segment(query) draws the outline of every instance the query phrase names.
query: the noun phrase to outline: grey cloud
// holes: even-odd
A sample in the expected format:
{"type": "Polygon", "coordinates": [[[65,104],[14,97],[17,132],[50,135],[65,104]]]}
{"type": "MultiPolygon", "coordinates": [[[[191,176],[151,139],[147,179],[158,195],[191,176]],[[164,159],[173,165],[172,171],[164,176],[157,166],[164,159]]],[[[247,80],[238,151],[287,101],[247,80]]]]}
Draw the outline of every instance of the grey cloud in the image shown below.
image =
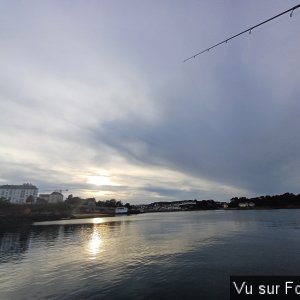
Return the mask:
{"type": "Polygon", "coordinates": [[[290,104],[283,103],[277,104],[272,101],[271,93],[246,70],[234,65],[234,72],[231,71],[232,66],[228,64],[224,67],[220,68],[215,80],[219,95],[216,97],[207,93],[203,99],[201,93],[196,94],[191,90],[179,88],[173,83],[168,87],[172,92],[165,106],[161,105],[164,112],[162,123],[151,126],[144,124],[140,121],[128,120],[105,124],[102,134],[99,138],[126,155],[142,162],[152,163],[179,170],[183,172],[248,189],[256,193],[275,193],[290,190],[296,191],[298,185],[292,184],[296,167],[299,163],[299,152],[300,142],[297,136],[300,126],[299,118],[294,113],[299,109],[299,105],[292,101],[294,109],[287,115],[290,104]],[[139,148],[133,145],[142,145],[139,148]],[[176,92],[177,96],[172,98],[176,92]]]}

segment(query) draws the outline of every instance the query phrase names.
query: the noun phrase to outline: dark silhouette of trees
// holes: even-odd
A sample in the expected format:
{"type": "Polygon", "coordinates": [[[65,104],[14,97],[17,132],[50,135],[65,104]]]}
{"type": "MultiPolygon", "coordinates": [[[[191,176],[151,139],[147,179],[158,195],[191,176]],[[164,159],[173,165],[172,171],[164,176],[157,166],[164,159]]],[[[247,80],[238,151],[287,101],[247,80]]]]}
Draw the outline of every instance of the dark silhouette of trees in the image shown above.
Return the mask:
{"type": "Polygon", "coordinates": [[[66,203],[73,206],[77,206],[82,205],[85,200],[79,197],[74,197],[71,195],[69,195],[65,201],[65,203],[66,203]]]}
{"type": "Polygon", "coordinates": [[[96,201],[96,205],[100,207],[122,207],[124,206],[122,202],[120,201],[115,200],[117,199],[109,199],[111,200],[100,201],[100,199],[97,203],[96,201]]]}
{"type": "Polygon", "coordinates": [[[7,207],[11,206],[11,203],[6,198],[2,197],[0,197],[0,208],[3,207],[7,207]]]}
{"type": "Polygon", "coordinates": [[[255,204],[255,207],[266,207],[277,208],[296,207],[300,207],[300,195],[295,195],[292,193],[285,193],[281,195],[276,195],[270,196],[270,195],[254,197],[253,198],[239,197],[235,197],[230,200],[229,208],[230,207],[237,207],[241,203],[251,203],[251,202],[255,204]]]}
{"type": "Polygon", "coordinates": [[[26,204],[33,204],[35,200],[33,196],[31,195],[29,196],[28,196],[26,200],[26,204]]]}
{"type": "Polygon", "coordinates": [[[36,201],[36,204],[47,204],[48,203],[47,200],[46,200],[42,198],[38,197],[36,201]]]}

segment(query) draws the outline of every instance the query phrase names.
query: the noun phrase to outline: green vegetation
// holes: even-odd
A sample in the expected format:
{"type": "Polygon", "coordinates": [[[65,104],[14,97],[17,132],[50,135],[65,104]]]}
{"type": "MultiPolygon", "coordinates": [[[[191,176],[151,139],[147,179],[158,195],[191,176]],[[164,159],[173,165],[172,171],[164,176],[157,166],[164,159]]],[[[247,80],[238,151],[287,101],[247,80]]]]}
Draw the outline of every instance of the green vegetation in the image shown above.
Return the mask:
{"type": "Polygon", "coordinates": [[[84,199],[79,197],[73,197],[72,193],[71,196],[70,194],[64,202],[73,206],[90,205],[93,203],[95,205],[99,207],[120,207],[124,206],[122,202],[115,199],[113,199],[102,201],[96,201],[96,199],[94,198],[88,198],[84,199]]]}
{"type": "Polygon", "coordinates": [[[9,201],[3,197],[0,197],[0,210],[2,208],[9,207],[11,205],[9,201]]]}
{"type": "Polygon", "coordinates": [[[58,219],[67,217],[71,217],[72,207],[66,203],[55,203],[51,204],[47,203],[37,204],[13,204],[2,198],[0,201],[0,225],[4,225],[17,223],[22,222],[27,222],[58,219]]]}
{"type": "Polygon", "coordinates": [[[124,206],[122,202],[120,201],[118,201],[114,199],[109,199],[111,200],[100,201],[96,202],[96,205],[100,207],[122,207],[124,206]]]}

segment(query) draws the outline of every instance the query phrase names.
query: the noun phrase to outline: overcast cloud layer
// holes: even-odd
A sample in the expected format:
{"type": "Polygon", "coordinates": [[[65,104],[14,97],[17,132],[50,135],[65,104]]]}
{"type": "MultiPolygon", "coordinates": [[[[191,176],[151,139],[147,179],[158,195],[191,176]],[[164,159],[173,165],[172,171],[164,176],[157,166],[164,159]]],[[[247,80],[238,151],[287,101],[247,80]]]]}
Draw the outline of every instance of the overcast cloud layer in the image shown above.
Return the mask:
{"type": "Polygon", "coordinates": [[[12,1],[0,0],[0,184],[18,184],[30,182],[38,186],[41,192],[66,189],[74,195],[93,196],[99,199],[117,198],[125,202],[140,203],[186,199],[212,199],[226,201],[235,196],[249,196],[290,192],[299,194],[300,170],[300,59],[300,9],[296,10],[292,18],[287,14],[243,36],[185,63],[184,59],[209,46],[298,4],[298,1],[263,0],[145,1],[141,0],[115,1],[12,1]]]}

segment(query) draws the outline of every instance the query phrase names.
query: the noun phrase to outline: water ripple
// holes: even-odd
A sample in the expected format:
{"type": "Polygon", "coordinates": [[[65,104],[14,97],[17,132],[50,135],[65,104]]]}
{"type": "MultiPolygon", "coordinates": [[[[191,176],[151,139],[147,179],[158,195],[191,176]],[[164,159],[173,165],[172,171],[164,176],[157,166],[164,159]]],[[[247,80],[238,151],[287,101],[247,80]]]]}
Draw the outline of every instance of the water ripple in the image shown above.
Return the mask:
{"type": "Polygon", "coordinates": [[[293,212],[290,218],[286,212],[269,213],[265,212],[222,211],[217,212],[166,213],[112,218],[101,220],[88,219],[81,223],[72,221],[37,223],[27,230],[12,232],[0,232],[0,299],[23,299],[151,299],[179,299],[196,294],[208,297],[212,282],[220,289],[220,293],[213,287],[214,297],[222,299],[226,291],[229,275],[241,273],[261,272],[266,274],[280,272],[293,274],[297,272],[296,267],[300,261],[300,243],[297,238],[300,225],[300,212],[293,212]],[[281,254],[284,247],[285,257],[281,254]],[[266,257],[265,253],[273,253],[266,257]]]}

